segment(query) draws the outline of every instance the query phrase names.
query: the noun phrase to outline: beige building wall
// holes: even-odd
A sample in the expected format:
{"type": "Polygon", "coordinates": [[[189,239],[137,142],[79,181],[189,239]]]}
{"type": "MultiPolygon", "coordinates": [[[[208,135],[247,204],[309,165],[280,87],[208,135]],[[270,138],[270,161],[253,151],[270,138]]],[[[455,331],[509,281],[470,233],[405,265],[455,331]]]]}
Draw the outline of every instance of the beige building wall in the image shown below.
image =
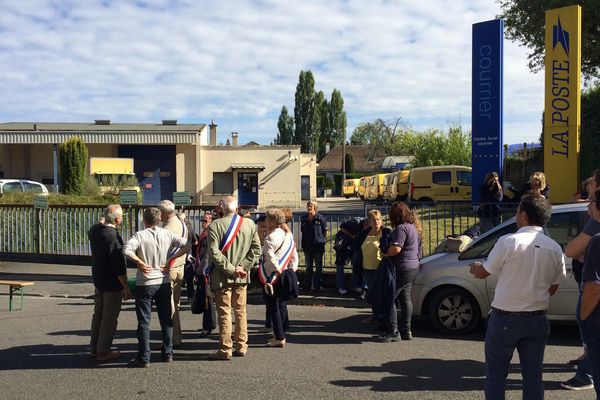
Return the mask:
{"type": "Polygon", "coordinates": [[[88,144],[88,157],[118,157],[118,146],[113,144],[88,144]]]}
{"type": "Polygon", "coordinates": [[[240,170],[239,172],[258,172],[258,194],[259,208],[278,206],[298,207],[301,203],[300,197],[300,164],[301,156],[299,147],[276,146],[243,147],[225,146],[206,146],[201,149],[200,186],[202,202],[206,204],[215,203],[222,195],[213,194],[213,172],[227,172],[232,173],[233,189],[233,195],[238,195],[238,171],[232,171],[232,164],[245,165],[264,165],[265,170],[240,170]]]}
{"type": "Polygon", "coordinates": [[[188,191],[192,195],[196,196],[198,191],[196,183],[196,146],[192,145],[180,145],[176,145],[176,191],[188,191]]]}
{"type": "Polygon", "coordinates": [[[316,158],[316,154],[305,154],[301,154],[300,159],[300,176],[310,176],[310,199],[317,199],[317,184],[316,180],[317,172],[316,168],[317,166],[316,158]]]}

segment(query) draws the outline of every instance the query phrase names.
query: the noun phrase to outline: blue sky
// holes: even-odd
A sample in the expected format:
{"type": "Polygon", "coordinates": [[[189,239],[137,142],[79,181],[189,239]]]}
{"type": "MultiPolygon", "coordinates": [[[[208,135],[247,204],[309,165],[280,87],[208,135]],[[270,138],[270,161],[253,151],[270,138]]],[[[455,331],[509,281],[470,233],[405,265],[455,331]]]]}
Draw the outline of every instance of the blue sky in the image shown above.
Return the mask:
{"type": "MultiPolygon", "coordinates": [[[[269,144],[277,132],[277,119],[283,104],[293,113],[294,94],[300,70],[312,69],[318,89],[329,97],[334,87],[342,92],[348,119],[348,137],[357,124],[380,118],[400,117],[414,129],[436,128],[446,130],[449,124],[458,123],[470,130],[471,64],[471,24],[495,18],[500,9],[493,0],[362,1],[345,0],[288,2],[284,1],[106,0],[0,0],[0,83],[4,95],[0,99],[0,121],[79,122],[107,119],[117,122],[159,122],[165,118],[190,123],[209,123],[213,119],[219,126],[219,141],[224,142],[228,133],[239,131],[241,144],[251,140],[269,144]]],[[[533,74],[527,69],[527,50],[506,40],[504,74],[505,143],[538,141],[543,106],[543,73],[533,74]]]]}

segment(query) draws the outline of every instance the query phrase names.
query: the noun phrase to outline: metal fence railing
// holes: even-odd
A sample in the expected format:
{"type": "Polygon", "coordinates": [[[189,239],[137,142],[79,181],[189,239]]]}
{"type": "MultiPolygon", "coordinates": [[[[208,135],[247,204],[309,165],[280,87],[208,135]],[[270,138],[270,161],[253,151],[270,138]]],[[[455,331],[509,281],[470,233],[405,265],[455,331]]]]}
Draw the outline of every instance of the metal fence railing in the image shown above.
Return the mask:
{"type": "MultiPolygon", "coordinates": [[[[13,256],[32,254],[71,256],[91,256],[87,230],[98,221],[102,213],[103,206],[77,206],[71,205],[51,206],[47,209],[35,209],[31,206],[21,205],[0,205],[0,253],[9,253],[13,256]]],[[[479,218],[471,203],[449,203],[412,204],[421,220],[423,227],[423,255],[430,255],[443,239],[450,235],[455,235],[478,223],[479,218]]],[[[322,213],[327,222],[328,231],[324,264],[324,268],[333,268],[335,259],[334,238],[342,222],[350,218],[366,215],[369,210],[376,208],[380,210],[386,222],[390,204],[382,203],[365,203],[364,213],[322,213]]],[[[124,206],[124,222],[119,229],[125,242],[138,230],[143,229],[142,218],[143,206],[124,206]]],[[[202,215],[212,208],[204,206],[187,206],[183,209],[194,232],[199,232],[202,215]]],[[[295,213],[290,225],[299,248],[301,236],[300,223],[303,213],[295,213]]],[[[514,206],[502,206],[506,218],[514,215],[514,206]]],[[[300,265],[304,265],[304,257],[300,250],[300,265]]]]}

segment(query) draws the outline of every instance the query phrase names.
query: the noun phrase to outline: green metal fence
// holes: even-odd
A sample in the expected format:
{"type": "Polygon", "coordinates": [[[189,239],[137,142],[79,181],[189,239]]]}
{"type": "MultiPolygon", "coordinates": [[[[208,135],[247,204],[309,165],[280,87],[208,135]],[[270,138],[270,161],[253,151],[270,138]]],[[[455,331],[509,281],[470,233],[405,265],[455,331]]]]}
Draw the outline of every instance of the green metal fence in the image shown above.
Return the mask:
{"type": "MultiPolygon", "coordinates": [[[[13,260],[23,257],[23,261],[27,261],[27,255],[66,256],[91,257],[88,235],[89,227],[98,222],[104,206],[51,206],[47,209],[35,209],[31,206],[17,205],[0,205],[0,259],[6,259],[7,254],[13,260]]],[[[413,205],[422,221],[424,232],[423,255],[431,254],[445,237],[458,234],[478,223],[477,214],[470,203],[432,203],[413,205]]],[[[343,221],[356,216],[364,216],[370,209],[377,208],[386,217],[390,204],[366,204],[364,211],[361,215],[340,213],[323,214],[328,224],[328,233],[324,265],[328,268],[334,267],[335,253],[333,249],[334,237],[343,221]]],[[[124,206],[124,221],[119,230],[125,242],[138,230],[143,229],[142,218],[143,206],[124,206]]],[[[187,206],[183,209],[194,231],[199,232],[202,215],[210,208],[199,206],[187,206]]],[[[300,221],[302,214],[293,214],[291,226],[295,238],[300,248],[300,221]]],[[[505,218],[514,215],[514,207],[505,208],[505,218]]],[[[300,261],[303,266],[303,256],[300,251],[300,261]]]]}

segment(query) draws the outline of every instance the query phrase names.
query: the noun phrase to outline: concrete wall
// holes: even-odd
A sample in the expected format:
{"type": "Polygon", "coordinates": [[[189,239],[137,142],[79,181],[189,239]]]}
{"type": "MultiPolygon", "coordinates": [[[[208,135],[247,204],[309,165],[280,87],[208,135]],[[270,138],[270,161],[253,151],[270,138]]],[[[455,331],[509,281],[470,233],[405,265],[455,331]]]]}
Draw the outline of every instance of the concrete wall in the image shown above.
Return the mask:
{"type": "MultiPolygon", "coordinates": [[[[231,164],[263,164],[266,168],[261,171],[257,170],[259,185],[259,207],[282,206],[297,207],[301,204],[300,181],[301,164],[302,160],[299,148],[271,146],[249,147],[219,146],[207,146],[202,148],[200,171],[200,187],[202,202],[211,204],[217,201],[221,195],[213,195],[212,181],[214,172],[233,172],[233,194],[237,196],[237,172],[231,169],[231,164]]],[[[316,185],[316,164],[314,162],[314,175],[316,185]]],[[[311,168],[307,165],[307,171],[311,168]]]]}
{"type": "Polygon", "coordinates": [[[310,195],[311,199],[317,199],[317,185],[316,178],[317,174],[316,165],[316,154],[300,154],[300,175],[303,176],[305,175],[310,176],[310,195]]]}

